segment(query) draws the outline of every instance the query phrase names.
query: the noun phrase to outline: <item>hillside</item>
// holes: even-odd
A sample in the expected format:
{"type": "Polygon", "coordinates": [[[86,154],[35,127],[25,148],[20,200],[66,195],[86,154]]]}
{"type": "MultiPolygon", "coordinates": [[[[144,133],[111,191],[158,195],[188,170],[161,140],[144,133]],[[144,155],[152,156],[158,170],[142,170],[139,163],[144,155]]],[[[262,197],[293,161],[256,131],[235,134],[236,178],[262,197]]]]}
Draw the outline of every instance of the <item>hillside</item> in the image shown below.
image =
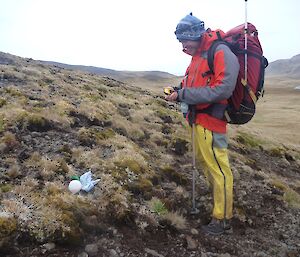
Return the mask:
{"type": "Polygon", "coordinates": [[[160,90],[164,86],[169,84],[170,82],[175,83],[179,83],[181,79],[176,76],[166,72],[156,71],[120,71],[90,66],[76,65],[72,65],[55,62],[45,61],[38,61],[42,64],[50,65],[58,68],[62,68],[70,70],[81,71],[89,73],[108,77],[131,84],[136,85],[138,84],[140,87],[155,90],[160,90]]]}
{"type": "Polygon", "coordinates": [[[300,79],[300,54],[299,54],[289,59],[285,59],[277,60],[273,62],[270,63],[266,70],[266,75],[269,76],[282,77],[287,77],[293,79],[300,79]]]}
{"type": "MultiPolygon", "coordinates": [[[[230,127],[230,159],[234,176],[234,207],[233,229],[229,234],[220,236],[205,236],[199,228],[209,220],[212,207],[211,197],[200,168],[196,186],[196,200],[200,213],[194,216],[190,214],[191,206],[191,146],[186,123],[176,105],[167,103],[161,94],[138,86],[138,81],[133,85],[105,76],[43,64],[37,61],[0,53],[0,256],[28,257],[51,256],[81,257],[85,256],[134,257],[183,257],[198,256],[205,257],[300,256],[300,153],[299,144],[277,136],[280,131],[271,129],[261,119],[262,110],[274,93],[268,80],[269,98],[260,101],[258,115],[254,122],[244,127],[230,127]],[[90,170],[99,183],[89,192],[72,193],[67,189],[72,176],[79,176],[90,170]]],[[[288,134],[294,125],[281,124],[284,134],[288,134]]],[[[299,108],[299,101],[295,101],[288,111],[290,113],[299,108]]],[[[283,119],[286,112],[277,112],[277,119],[283,119]]]]}

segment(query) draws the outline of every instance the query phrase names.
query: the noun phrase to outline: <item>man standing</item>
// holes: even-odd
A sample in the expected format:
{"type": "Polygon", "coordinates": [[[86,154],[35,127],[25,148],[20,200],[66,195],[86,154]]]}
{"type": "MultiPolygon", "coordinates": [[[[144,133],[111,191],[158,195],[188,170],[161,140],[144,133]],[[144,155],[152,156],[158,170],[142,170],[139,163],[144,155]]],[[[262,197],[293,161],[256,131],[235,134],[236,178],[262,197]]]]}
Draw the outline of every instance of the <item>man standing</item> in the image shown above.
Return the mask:
{"type": "Polygon", "coordinates": [[[183,18],[178,24],[176,28],[175,35],[183,47],[183,52],[192,56],[191,62],[186,71],[185,76],[181,84],[181,88],[166,96],[166,100],[171,101],[179,101],[183,105],[188,106],[188,111],[185,115],[190,124],[194,123],[194,137],[197,156],[202,165],[204,173],[213,191],[213,207],[212,220],[208,225],[202,226],[203,231],[210,234],[216,235],[224,233],[226,229],[230,228],[228,221],[232,218],[233,200],[233,178],[229,163],[227,149],[226,127],[227,123],[224,117],[225,110],[227,106],[227,100],[231,95],[234,90],[239,70],[239,65],[237,57],[233,54],[229,47],[223,44],[217,46],[214,56],[214,72],[209,72],[207,57],[208,50],[214,41],[218,38],[218,34],[222,36],[223,32],[220,30],[216,31],[206,30],[204,27],[204,22],[192,15],[192,13],[183,18]]]}

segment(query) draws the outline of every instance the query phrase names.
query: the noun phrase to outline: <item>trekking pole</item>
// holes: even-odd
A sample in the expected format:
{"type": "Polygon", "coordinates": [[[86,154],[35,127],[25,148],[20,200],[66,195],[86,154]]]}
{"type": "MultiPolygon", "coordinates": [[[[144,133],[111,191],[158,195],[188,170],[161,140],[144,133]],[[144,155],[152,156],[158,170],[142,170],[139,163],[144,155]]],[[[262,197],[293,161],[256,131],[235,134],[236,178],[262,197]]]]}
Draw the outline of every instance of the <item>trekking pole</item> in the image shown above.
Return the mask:
{"type": "Polygon", "coordinates": [[[244,77],[245,81],[245,82],[247,86],[247,43],[248,29],[247,14],[247,0],[245,0],[245,30],[244,28],[245,32],[244,30],[245,36],[245,48],[244,46],[245,50],[245,79],[244,77]]]}
{"type": "Polygon", "coordinates": [[[195,141],[195,110],[193,107],[192,112],[192,156],[192,170],[193,168],[192,175],[192,207],[191,214],[194,215],[199,213],[199,209],[196,208],[195,193],[195,189],[196,171],[197,171],[196,166],[196,158],[195,141]]]}

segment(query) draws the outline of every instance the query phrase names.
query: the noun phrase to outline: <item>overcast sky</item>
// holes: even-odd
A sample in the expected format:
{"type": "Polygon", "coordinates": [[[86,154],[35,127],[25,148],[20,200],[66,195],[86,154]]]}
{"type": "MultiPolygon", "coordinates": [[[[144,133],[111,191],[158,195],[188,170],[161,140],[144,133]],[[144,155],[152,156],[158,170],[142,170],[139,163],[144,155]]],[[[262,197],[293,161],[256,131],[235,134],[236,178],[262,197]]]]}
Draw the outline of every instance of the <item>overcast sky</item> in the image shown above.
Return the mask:
{"type": "MultiPolygon", "coordinates": [[[[71,64],[88,65],[119,70],[130,70],[134,71],[157,70],[180,75],[184,73],[191,58],[181,51],[181,45],[175,38],[174,31],[178,21],[190,12],[205,22],[206,28],[227,30],[245,22],[245,0],[239,0],[119,0],[0,0],[0,51],[16,55],[35,59],[61,62],[71,64]]],[[[290,58],[300,52],[300,0],[248,0],[248,21],[255,24],[259,32],[259,37],[266,57],[271,61],[290,58]]]]}

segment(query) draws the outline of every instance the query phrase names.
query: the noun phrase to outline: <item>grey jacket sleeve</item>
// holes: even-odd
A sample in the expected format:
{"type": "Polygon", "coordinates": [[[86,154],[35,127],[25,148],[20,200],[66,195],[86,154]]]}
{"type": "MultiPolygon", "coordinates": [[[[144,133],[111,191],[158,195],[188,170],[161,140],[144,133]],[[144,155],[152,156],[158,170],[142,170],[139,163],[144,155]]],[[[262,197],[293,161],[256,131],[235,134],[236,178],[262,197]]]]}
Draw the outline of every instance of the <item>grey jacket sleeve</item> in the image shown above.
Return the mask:
{"type": "MultiPolygon", "coordinates": [[[[186,103],[192,105],[197,104],[218,102],[222,100],[227,99],[231,96],[236,84],[237,79],[239,71],[239,63],[237,58],[233,52],[229,48],[229,47],[221,43],[216,49],[216,53],[220,50],[224,52],[224,60],[225,68],[224,77],[221,83],[217,86],[213,87],[209,86],[188,88],[184,88],[178,91],[178,100],[186,103]]],[[[216,69],[215,73],[217,74],[218,72],[216,69]]]]}

